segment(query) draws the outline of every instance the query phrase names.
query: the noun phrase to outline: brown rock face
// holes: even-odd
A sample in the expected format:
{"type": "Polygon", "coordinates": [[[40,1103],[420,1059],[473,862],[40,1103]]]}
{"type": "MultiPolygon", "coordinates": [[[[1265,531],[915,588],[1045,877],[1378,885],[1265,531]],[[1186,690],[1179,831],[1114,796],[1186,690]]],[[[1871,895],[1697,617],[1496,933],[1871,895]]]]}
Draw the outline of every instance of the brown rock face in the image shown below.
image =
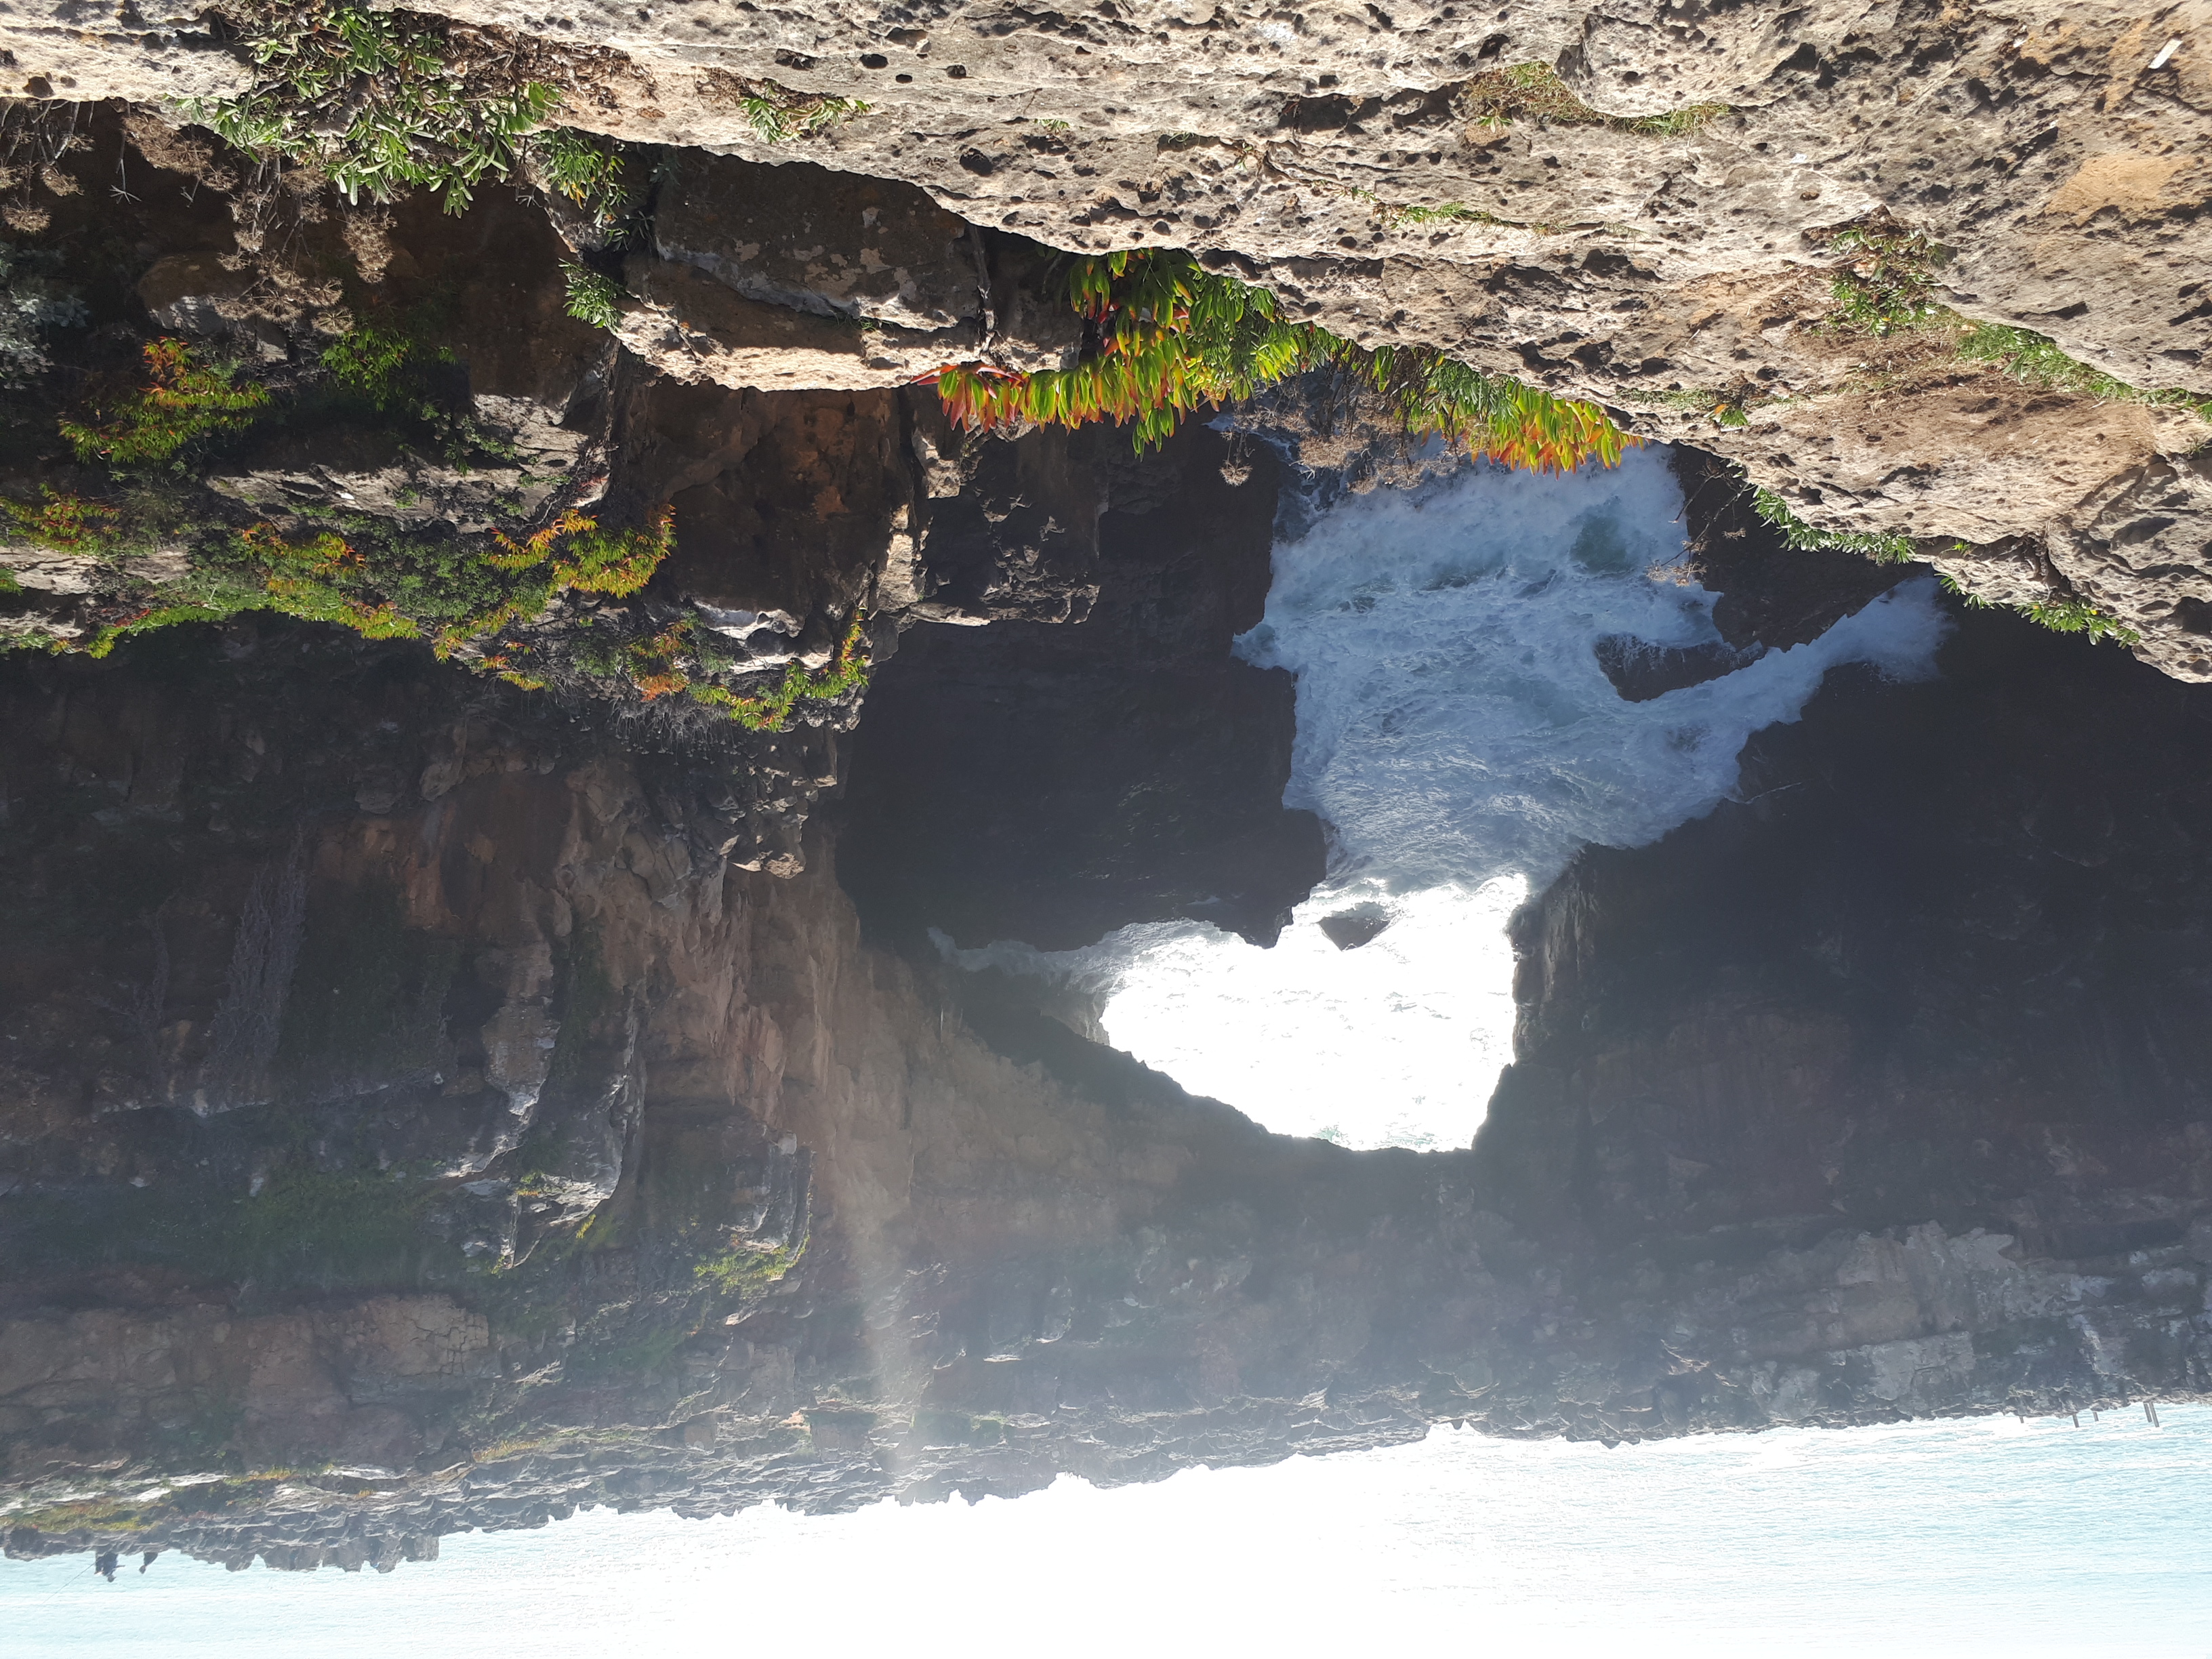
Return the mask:
{"type": "MultiPolygon", "coordinates": [[[[1413,1436],[1439,1418],[1504,1432],[1607,1438],[2000,1408],[2042,1410],[2207,1391],[2212,1181],[2197,1006],[2212,969],[2212,920],[2197,914],[2212,835],[2191,767],[2202,697],[2110,651],[1966,614],[1936,684],[1901,687],[1846,675],[1747,756],[1746,798],[1648,849],[1589,854],[1522,917],[1519,1054],[1471,1152],[1360,1153],[1267,1134],[984,983],[866,942],[817,826],[803,872],[782,880],[721,862],[719,799],[778,751],[635,753],[400,651],[263,629],[222,653],[149,641],[104,665],[9,667],[5,1044],[7,1320],[0,1397],[19,1553],[100,1546],[118,1510],[82,1506],[91,1467],[121,1468],[138,1541],[287,1565],[396,1564],[458,1526],[525,1524],[593,1502],[672,1502],[697,1513],[781,1494],[816,1505],[1030,1487],[1067,1468],[1104,1480],[1413,1436]],[[336,1492],[252,1481],[253,1462],[316,1453],[383,1472],[336,1492]],[[213,1498],[157,1480],[228,1459],[240,1472],[213,1498]]],[[[1096,623],[1219,647],[1237,595],[1209,611],[1168,582],[1182,561],[1143,521],[1229,491],[1197,434],[1179,463],[1105,481],[1096,623]]],[[[962,788],[908,796],[901,827],[924,849],[947,844],[934,816],[990,825],[1000,866],[1033,869],[1010,809],[1051,797],[969,763],[962,788]]],[[[1018,886],[1010,912],[1087,917],[1097,897],[1064,873],[1018,886]]],[[[1062,636],[1013,629],[1000,677],[1062,636]]],[[[1082,700],[1038,681],[1089,743],[1082,700]]]]}

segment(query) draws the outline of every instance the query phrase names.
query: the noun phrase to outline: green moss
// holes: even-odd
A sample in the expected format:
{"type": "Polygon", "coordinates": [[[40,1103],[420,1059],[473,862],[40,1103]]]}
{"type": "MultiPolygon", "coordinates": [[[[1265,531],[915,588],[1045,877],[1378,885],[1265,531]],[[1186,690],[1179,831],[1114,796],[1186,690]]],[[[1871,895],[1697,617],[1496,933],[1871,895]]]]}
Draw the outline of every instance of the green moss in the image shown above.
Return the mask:
{"type": "Polygon", "coordinates": [[[695,1265],[694,1275],[697,1281],[726,1295],[738,1296],[756,1292],[780,1280],[794,1267],[803,1252],[803,1245],[798,1249],[781,1247],[763,1249],[739,1247],[695,1265]]]}
{"type": "Polygon", "coordinates": [[[236,1285],[251,1281],[261,1293],[410,1286],[433,1276],[458,1280],[466,1269],[459,1253],[425,1228],[426,1216],[438,1190],[416,1170],[364,1168],[325,1170],[307,1163],[303,1152],[270,1145],[258,1192],[211,1200],[205,1192],[128,1189],[88,1195],[11,1197],[0,1209],[7,1222],[9,1255],[21,1268],[76,1272],[103,1264],[158,1265],[204,1281],[236,1285]]]}

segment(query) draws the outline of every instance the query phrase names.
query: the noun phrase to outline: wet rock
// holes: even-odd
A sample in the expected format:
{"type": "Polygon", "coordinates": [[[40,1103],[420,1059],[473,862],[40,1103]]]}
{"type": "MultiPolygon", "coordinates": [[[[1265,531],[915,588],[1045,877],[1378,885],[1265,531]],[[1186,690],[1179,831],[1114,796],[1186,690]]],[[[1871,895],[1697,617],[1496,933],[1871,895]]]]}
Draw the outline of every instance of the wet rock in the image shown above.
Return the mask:
{"type": "Polygon", "coordinates": [[[1688,647],[1663,646],[1626,635],[1609,635],[1595,641],[1593,649],[1598,665],[1625,702],[1644,702],[1726,675],[1757,659],[1758,651],[1745,652],[1722,641],[1688,647]]]}
{"type": "Polygon", "coordinates": [[[1385,906],[1368,903],[1322,917],[1318,924],[1323,933],[1340,951],[1351,951],[1371,942],[1390,927],[1393,918],[1385,906]]]}

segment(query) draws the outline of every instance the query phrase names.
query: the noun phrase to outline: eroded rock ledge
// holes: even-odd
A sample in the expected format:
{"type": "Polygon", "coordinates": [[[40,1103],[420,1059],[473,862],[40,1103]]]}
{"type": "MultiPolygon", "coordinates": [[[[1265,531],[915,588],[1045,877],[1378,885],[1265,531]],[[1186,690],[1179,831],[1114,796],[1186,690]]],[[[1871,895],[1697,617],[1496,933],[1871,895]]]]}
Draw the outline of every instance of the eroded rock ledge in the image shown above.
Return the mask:
{"type": "MultiPolygon", "coordinates": [[[[1143,4],[1073,16],[964,3],[907,15],[818,4],[764,13],[596,5],[556,17],[500,0],[453,0],[424,11],[538,60],[567,89],[562,119],[679,155],[668,230],[631,267],[624,340],[680,374],[792,386],[795,351],[818,386],[880,385],[928,370],[946,353],[1019,368],[1048,360],[1054,345],[950,290],[920,301],[853,285],[861,198],[888,228],[923,232],[930,214],[1059,249],[1180,246],[1274,289],[1292,310],[1368,344],[1419,343],[1621,410],[1644,432],[1725,454],[1810,522],[1841,532],[1907,535],[1966,587],[1999,603],[2090,605],[2142,635],[2144,655],[2181,678],[2211,677],[2204,422],[2185,408],[2095,400],[1932,349],[1924,336],[1869,337],[1831,327],[1830,278],[1856,258],[1838,234],[1875,224],[1928,237],[1934,298],[1967,318],[2039,331],[2075,359],[2137,387],[2212,392],[2205,280],[2210,66],[2196,7],[1830,0],[1785,10],[1697,3],[1316,12],[1143,4]],[[729,199],[702,151],[795,170],[799,177],[749,186],[759,199],[804,200],[823,167],[853,179],[851,209],[821,204],[822,251],[848,272],[794,289],[773,246],[733,265],[703,204],[729,199]],[[867,112],[814,131],[758,121],[763,107],[823,96],[865,100],[867,112]],[[1500,73],[1533,67],[1555,77],[1558,97],[1501,122],[1500,73]]],[[[251,78],[242,52],[187,21],[40,4],[0,20],[17,88],[38,98],[170,100],[241,90],[251,78]]],[[[935,276],[954,271],[961,237],[931,230],[935,276]]]]}

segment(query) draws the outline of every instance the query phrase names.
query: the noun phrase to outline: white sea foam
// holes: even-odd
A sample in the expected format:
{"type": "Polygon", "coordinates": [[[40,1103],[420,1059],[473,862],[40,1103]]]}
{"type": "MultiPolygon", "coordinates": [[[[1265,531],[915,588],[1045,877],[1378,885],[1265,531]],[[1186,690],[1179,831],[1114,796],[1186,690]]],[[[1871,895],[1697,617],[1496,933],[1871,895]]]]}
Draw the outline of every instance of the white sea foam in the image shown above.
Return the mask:
{"type": "Polygon", "coordinates": [[[1415,492],[1380,492],[1340,502],[1298,539],[1278,544],[1265,618],[1237,647],[1249,661],[1297,675],[1297,736],[1286,804],[1317,812],[1331,832],[1331,872],[1269,951],[1196,922],[1133,927],[1086,951],[1051,955],[998,946],[963,958],[1068,974],[1109,991],[1104,1021],[1113,1042],[1185,1084],[1288,1133],[1328,1133],[1352,1145],[1465,1145],[1510,1051],[1511,961],[1503,923],[1525,893],[1550,881],[1583,845],[1641,846],[1712,807],[1735,788],[1741,745],[1759,726],[1796,719],[1831,666],[1865,661],[1899,678],[1928,675],[1945,626],[1929,580],[1910,581],[1807,645],[1765,655],[1730,674],[1641,703],[1623,701],[1596,662],[1595,641],[1613,634],[1674,647],[1717,642],[1710,594],[1680,579],[1681,497],[1662,456],[1633,452],[1618,469],[1550,478],[1475,466],[1415,492]],[[1352,906],[1373,906],[1391,921],[1370,944],[1339,951],[1318,924],[1352,906]]]}

